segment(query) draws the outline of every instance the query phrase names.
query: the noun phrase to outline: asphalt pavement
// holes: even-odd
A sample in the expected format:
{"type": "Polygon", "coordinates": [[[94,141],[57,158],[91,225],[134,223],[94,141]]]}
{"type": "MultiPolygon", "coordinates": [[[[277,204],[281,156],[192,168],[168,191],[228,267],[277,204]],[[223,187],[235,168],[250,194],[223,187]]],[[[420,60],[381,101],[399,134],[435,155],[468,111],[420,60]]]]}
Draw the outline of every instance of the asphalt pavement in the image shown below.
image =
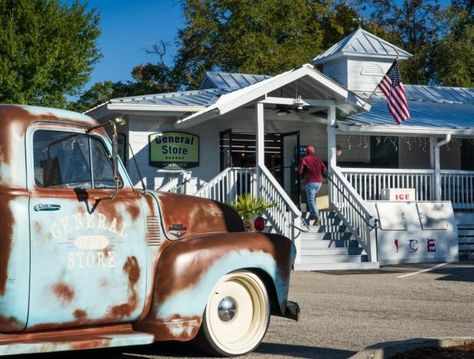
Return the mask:
{"type": "MultiPolygon", "coordinates": [[[[340,359],[349,357],[368,346],[380,342],[429,337],[474,337],[474,262],[461,262],[456,264],[422,264],[384,267],[379,270],[366,271],[310,272],[293,272],[289,299],[299,302],[302,312],[299,322],[273,317],[263,344],[245,358],[276,358],[280,357],[340,359]]],[[[43,354],[37,357],[50,359],[67,358],[110,359],[114,358],[205,357],[203,353],[195,351],[193,347],[182,343],[167,343],[135,348],[120,348],[71,353],[43,354]]],[[[27,357],[17,355],[17,359],[27,357]]]]}

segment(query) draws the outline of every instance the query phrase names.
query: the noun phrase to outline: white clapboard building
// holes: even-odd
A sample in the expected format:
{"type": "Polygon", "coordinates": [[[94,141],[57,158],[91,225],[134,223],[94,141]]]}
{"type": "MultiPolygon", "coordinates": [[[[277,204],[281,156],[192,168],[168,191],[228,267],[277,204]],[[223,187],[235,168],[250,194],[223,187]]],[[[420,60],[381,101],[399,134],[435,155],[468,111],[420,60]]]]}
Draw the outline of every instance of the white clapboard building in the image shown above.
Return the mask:
{"type": "Polygon", "coordinates": [[[126,166],[138,187],[142,180],[148,188],[203,196],[222,201],[234,201],[237,195],[248,192],[264,198],[275,205],[266,212],[268,230],[281,233],[293,239],[298,249],[295,270],[370,268],[389,263],[429,261],[456,261],[460,255],[471,255],[474,249],[474,89],[435,86],[405,85],[412,118],[398,126],[387,110],[386,101],[376,87],[393,62],[409,58],[411,54],[360,28],[314,59],[311,63],[274,76],[213,72],[208,72],[197,90],[112,99],[86,113],[102,122],[120,115],[128,121],[121,131],[123,143],[122,153],[126,166]],[[330,175],[318,198],[319,206],[325,209],[321,226],[306,226],[305,216],[306,202],[303,185],[294,170],[306,145],[314,145],[318,156],[328,163],[330,175]],[[141,171],[136,170],[135,159],[141,171]]]}

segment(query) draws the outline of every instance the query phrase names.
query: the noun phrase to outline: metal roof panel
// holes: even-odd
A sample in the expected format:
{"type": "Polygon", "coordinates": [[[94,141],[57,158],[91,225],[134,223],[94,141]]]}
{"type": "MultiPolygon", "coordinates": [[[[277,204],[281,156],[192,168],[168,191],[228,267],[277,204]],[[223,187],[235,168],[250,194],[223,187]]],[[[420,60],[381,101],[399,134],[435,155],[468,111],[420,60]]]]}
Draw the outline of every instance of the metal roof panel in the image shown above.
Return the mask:
{"type": "Polygon", "coordinates": [[[313,59],[313,63],[320,64],[318,63],[323,63],[329,59],[341,53],[361,55],[373,57],[383,56],[384,57],[390,56],[394,58],[407,59],[412,56],[410,53],[360,28],[351,34],[350,34],[327,50],[313,59]]]}

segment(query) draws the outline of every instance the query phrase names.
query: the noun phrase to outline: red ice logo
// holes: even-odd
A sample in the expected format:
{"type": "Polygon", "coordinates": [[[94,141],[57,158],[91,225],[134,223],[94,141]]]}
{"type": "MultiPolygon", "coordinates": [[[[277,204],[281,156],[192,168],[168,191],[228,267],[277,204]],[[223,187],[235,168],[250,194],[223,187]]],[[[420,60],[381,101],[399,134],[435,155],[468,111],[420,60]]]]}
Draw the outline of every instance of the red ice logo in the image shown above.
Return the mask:
{"type": "Polygon", "coordinates": [[[427,252],[436,252],[436,243],[435,239],[431,238],[429,238],[426,243],[427,247],[427,252]]]}

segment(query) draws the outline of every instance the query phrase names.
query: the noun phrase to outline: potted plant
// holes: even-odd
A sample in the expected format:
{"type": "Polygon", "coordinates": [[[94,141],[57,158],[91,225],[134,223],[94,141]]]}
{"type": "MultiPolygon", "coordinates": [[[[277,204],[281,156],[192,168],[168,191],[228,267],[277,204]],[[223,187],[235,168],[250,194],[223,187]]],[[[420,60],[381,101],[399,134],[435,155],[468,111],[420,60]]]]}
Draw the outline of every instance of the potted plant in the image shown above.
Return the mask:
{"type": "Polygon", "coordinates": [[[273,204],[266,202],[263,198],[255,197],[250,194],[244,194],[237,197],[236,201],[232,203],[228,203],[228,205],[235,209],[244,220],[245,227],[247,231],[254,231],[255,229],[253,220],[256,216],[260,216],[263,214],[264,210],[273,206],[273,204]]]}

